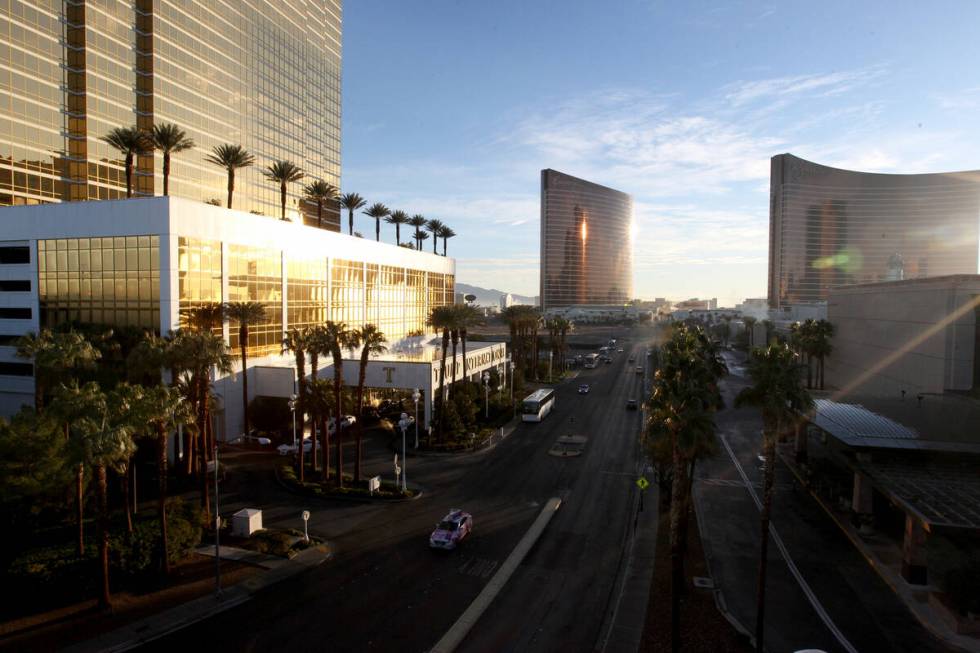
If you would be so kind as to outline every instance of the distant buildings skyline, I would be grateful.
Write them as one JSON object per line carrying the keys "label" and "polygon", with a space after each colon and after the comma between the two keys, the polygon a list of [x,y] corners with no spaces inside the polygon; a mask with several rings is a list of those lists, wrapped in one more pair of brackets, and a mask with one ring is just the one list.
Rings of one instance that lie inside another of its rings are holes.
{"label": "distant buildings skyline", "polygon": [[542,309],[564,306],[612,305],[623,304],[633,298],[632,197],[626,193],[550,169],[541,170],[541,189],[540,296]]}

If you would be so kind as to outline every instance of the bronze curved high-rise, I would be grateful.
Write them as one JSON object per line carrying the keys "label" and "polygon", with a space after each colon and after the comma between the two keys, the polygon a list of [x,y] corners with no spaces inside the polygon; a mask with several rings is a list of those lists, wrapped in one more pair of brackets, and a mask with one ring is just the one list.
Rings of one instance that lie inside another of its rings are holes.
{"label": "bronze curved high-rise", "polygon": [[582,305],[620,305],[630,300],[633,294],[632,257],[632,198],[628,194],[546,168],[541,174],[541,249],[540,298],[542,308]]}
{"label": "bronze curved high-rise", "polygon": [[858,283],[959,274],[976,274],[978,269],[978,242],[980,238],[980,171],[921,174],[884,174],[850,171],[819,165],[788,154],[781,154],[771,158],[769,270],[769,302],[771,307],[825,301],[831,287]]}

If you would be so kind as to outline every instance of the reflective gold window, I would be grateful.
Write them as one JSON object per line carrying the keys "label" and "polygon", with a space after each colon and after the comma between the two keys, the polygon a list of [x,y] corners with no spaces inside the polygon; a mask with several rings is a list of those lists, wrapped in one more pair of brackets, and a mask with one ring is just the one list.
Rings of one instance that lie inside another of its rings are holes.
{"label": "reflective gold window", "polygon": [[365,275],[363,262],[340,259],[331,259],[331,311],[332,319],[337,322],[342,322],[353,328],[362,325],[366,320],[365,307]]}
{"label": "reflective gold window", "polygon": [[69,322],[79,322],[144,328],[158,332],[160,323],[160,264],[158,236],[129,236],[120,237],[38,240],[38,282],[41,327],[50,327]]}
{"label": "reflective gold window", "polygon": [[221,281],[222,263],[221,243],[217,241],[205,241],[191,238],[179,237],[178,242],[178,294],[181,327],[186,327],[186,310],[206,304],[223,302]]}
{"label": "reflective gold window", "polygon": [[329,319],[328,274],[327,258],[323,257],[307,259],[287,259],[287,328],[302,328],[322,324]]}
{"label": "reflective gold window", "polygon": [[[255,301],[266,306],[266,320],[261,323],[250,325],[248,348],[251,355],[266,355],[281,352],[283,326],[282,315],[282,256],[279,250],[236,245],[229,245],[227,266],[228,276],[228,301],[233,302]],[[230,347],[235,348],[239,347],[237,329],[231,329],[230,334]]]}

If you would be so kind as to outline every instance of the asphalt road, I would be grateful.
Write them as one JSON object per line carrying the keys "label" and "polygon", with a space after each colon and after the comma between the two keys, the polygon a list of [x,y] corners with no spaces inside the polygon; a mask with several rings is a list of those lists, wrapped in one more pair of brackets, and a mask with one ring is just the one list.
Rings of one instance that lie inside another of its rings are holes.
{"label": "asphalt road", "polygon": [[[780,462],[776,469],[772,523],[784,542],[790,556],[829,619],[857,651],[935,652],[948,650],[917,621],[809,495],[795,486],[791,473]],[[714,581],[721,590],[731,613],[746,627],[754,630],[756,607],[756,584],[759,550],[759,513],[723,443],[718,453],[698,466],[695,489]],[[830,652],[845,651],[803,592],[774,544],[770,539],[766,611],[766,647],[773,652],[815,648]],[[726,355],[731,373],[722,383],[727,408],[717,415],[718,433],[727,444],[760,497],[762,492],[761,417],[756,409],[733,409],[734,397],[748,383],[743,368],[730,353]]]}
{"label": "asphalt road", "polygon": [[[641,413],[625,409],[626,398],[639,398],[642,378],[626,360],[632,351],[642,364],[645,346],[638,342],[621,343],[627,351],[616,355],[613,364],[581,371],[580,377],[559,386],[556,409],[541,424],[523,424],[490,452],[455,457],[409,458],[409,479],[426,487],[422,500],[394,505],[367,505],[282,497],[258,471],[229,487],[225,505],[258,505],[265,510],[266,524],[300,526],[295,517],[303,507],[312,510],[311,532],[332,541],[337,552],[333,560],[306,574],[273,587],[247,603],[145,646],[145,650],[229,650],[350,651],[373,650],[426,651],[444,634],[492,576],[551,496],[562,496],[563,504],[547,530],[462,646],[465,651],[593,651],[609,611],[631,515],[637,459],[636,439]],[[431,552],[426,541],[435,521],[454,506],[474,514],[474,535],[455,552]],[[559,459],[546,453],[557,438],[570,433],[589,438],[583,456]],[[368,473],[391,473],[390,453],[378,449],[367,466]],[[585,381],[594,387],[588,395],[577,395],[577,386]]]}

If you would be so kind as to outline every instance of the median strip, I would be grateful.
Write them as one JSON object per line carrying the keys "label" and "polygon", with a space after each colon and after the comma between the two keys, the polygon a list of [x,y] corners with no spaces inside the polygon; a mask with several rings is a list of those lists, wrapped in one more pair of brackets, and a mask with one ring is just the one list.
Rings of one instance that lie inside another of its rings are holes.
{"label": "median strip", "polygon": [[456,649],[499,593],[541,535],[561,504],[561,499],[556,497],[548,500],[546,504],[534,522],[502,565],[476,598],[440,640],[431,648],[431,653],[451,653]]}

